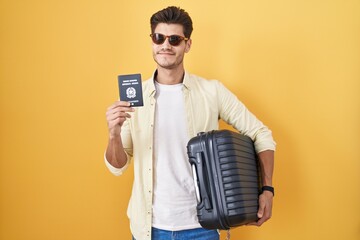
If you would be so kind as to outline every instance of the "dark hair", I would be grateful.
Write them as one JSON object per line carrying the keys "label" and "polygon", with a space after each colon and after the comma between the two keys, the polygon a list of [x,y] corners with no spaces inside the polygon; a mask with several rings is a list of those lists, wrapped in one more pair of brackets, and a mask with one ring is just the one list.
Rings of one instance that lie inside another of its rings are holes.
{"label": "dark hair", "polygon": [[178,24],[182,25],[184,30],[184,34],[186,38],[190,38],[191,34],[193,30],[192,21],[188,13],[184,10],[178,7],[172,6],[170,6],[153,14],[151,18],[150,19],[151,29],[151,33],[154,33],[156,26],[160,23],[174,24]]}

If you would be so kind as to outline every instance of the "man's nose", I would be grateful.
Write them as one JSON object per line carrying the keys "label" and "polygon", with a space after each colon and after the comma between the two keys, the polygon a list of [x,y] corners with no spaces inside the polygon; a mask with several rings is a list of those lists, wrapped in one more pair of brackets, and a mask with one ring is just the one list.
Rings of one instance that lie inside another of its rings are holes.
{"label": "man's nose", "polygon": [[169,37],[166,37],[164,42],[163,45],[164,46],[165,46],[170,49],[172,46],[169,41]]}

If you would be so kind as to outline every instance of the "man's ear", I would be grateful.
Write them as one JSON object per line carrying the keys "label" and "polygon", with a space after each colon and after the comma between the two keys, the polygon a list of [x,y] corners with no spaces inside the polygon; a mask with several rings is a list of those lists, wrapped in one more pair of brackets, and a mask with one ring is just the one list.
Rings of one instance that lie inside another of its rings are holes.
{"label": "man's ear", "polygon": [[185,53],[188,53],[190,51],[192,43],[192,39],[190,39],[186,41],[186,44]]}

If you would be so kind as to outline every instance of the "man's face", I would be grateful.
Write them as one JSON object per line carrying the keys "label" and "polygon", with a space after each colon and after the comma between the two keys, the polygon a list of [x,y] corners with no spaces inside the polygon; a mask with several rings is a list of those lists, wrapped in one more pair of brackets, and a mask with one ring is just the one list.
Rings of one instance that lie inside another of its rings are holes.
{"label": "man's face", "polygon": [[[158,45],[152,42],[153,57],[158,66],[167,69],[173,69],[179,67],[183,67],[183,62],[184,54],[190,50],[191,44],[191,40],[186,41],[184,40],[177,46],[171,46],[168,37],[163,44]],[[154,33],[159,33],[168,36],[173,35],[177,35],[185,37],[183,31],[183,26],[179,24],[173,24],[159,23],[156,27]]]}

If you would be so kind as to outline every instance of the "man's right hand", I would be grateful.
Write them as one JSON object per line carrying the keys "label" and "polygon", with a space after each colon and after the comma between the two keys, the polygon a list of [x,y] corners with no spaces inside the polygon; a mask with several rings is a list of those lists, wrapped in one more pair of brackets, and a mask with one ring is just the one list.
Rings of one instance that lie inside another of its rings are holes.
{"label": "man's right hand", "polygon": [[108,124],[109,136],[110,138],[119,137],[121,128],[126,119],[131,117],[132,116],[128,113],[131,112],[135,112],[134,108],[131,108],[129,102],[119,101],[114,102],[110,107],[109,106],[106,112],[107,124]]}

